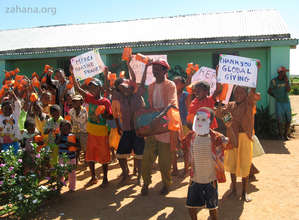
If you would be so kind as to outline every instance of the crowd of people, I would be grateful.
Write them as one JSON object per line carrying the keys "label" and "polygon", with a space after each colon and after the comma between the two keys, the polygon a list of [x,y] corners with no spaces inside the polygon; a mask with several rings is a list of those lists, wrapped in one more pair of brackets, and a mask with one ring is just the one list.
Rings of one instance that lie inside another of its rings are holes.
{"label": "crowd of people", "polygon": [[[236,177],[242,177],[242,199],[247,202],[252,201],[248,196],[248,186],[249,176],[258,172],[252,163],[254,137],[254,117],[257,102],[261,96],[252,88],[236,86],[233,91],[233,101],[225,105],[220,102],[219,97],[223,91],[223,85],[217,83],[216,91],[210,96],[210,85],[205,82],[193,82],[191,93],[186,91],[186,87],[190,85],[192,75],[188,74],[187,80],[179,75],[171,81],[166,77],[170,67],[166,60],[158,59],[147,63],[140,83],[136,82],[134,70],[128,61],[128,78],[123,76],[115,80],[109,77],[110,73],[107,66],[104,71],[104,83],[96,78],[87,78],[81,83],[76,80],[71,65],[67,77],[63,69],[54,69],[47,64],[42,75],[34,74],[29,78],[20,74],[18,69],[6,73],[1,91],[0,138],[1,150],[7,150],[11,145],[16,153],[20,148],[26,152],[27,159],[23,160],[25,171],[30,169],[31,151],[46,148],[51,152],[49,167],[61,162],[60,155],[67,154],[70,164],[76,165],[83,156],[82,162],[89,166],[91,177],[85,187],[97,184],[98,180],[95,169],[95,163],[102,163],[103,175],[101,186],[106,187],[109,182],[108,177],[109,163],[117,158],[122,171],[120,183],[125,185],[129,178],[128,157],[134,156],[134,172],[137,176],[138,184],[142,184],[141,195],[146,196],[149,192],[153,165],[157,158],[163,186],[160,195],[167,195],[171,187],[172,175],[186,176],[190,174],[190,184],[188,189],[186,206],[188,207],[191,219],[196,219],[198,209],[204,207],[210,210],[211,219],[217,219],[218,194],[217,184],[226,181],[224,171],[231,173],[231,195],[236,195]],[[279,77],[271,82],[269,93],[281,102],[288,101],[287,94],[289,87],[285,69],[279,69]],[[180,129],[175,131],[159,127],[161,120],[173,120],[167,114],[170,109],[179,110]],[[146,102],[148,106],[150,131],[145,136],[141,128],[136,126],[136,112],[146,108]],[[286,120],[286,130],[288,129],[290,108],[286,105],[277,103],[280,124]],[[155,82],[147,87],[145,84],[148,66],[152,66]],[[76,174],[75,169],[69,175],[69,191],[76,191]],[[182,152],[185,164],[183,173],[178,173],[177,162],[178,152]],[[287,139],[287,131],[280,130],[283,137]],[[32,143],[36,143],[40,147],[33,149]],[[288,117],[284,120],[284,107]]]}

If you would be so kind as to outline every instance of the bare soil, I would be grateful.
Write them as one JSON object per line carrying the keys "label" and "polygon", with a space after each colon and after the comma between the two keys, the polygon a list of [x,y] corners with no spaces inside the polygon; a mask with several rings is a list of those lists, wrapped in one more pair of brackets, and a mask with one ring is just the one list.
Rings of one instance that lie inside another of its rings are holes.
{"label": "bare soil", "polygon": [[[141,187],[137,185],[136,177],[132,176],[128,185],[120,187],[119,185],[121,171],[119,167],[118,163],[112,163],[109,168],[109,178],[110,182],[109,186],[103,189],[99,187],[101,180],[101,176],[98,184],[89,188],[84,188],[90,177],[90,172],[86,166],[80,165],[77,171],[77,190],[73,193],[67,192],[68,189],[65,187],[61,196],[54,200],[48,202],[48,206],[43,208],[38,219],[74,219],[79,220],[83,219],[104,220],[112,220],[116,219],[125,220],[149,220],[159,219],[180,220],[189,219],[188,211],[185,207],[185,203],[189,178],[184,178],[174,177],[170,193],[166,196],[160,196],[159,191],[161,188],[161,179],[158,168],[155,169],[152,178],[153,183],[150,186],[149,195],[145,197],[140,195]],[[260,140],[267,154],[253,159],[253,162],[260,171],[256,176],[257,180],[250,183],[250,197],[254,200],[249,203],[245,203],[236,198],[231,198],[227,199],[221,198],[228,192],[230,185],[230,179],[227,172],[227,182],[223,184],[219,184],[219,219],[228,220],[256,220],[254,219],[279,220],[283,219],[294,220],[299,219],[299,128],[296,127],[295,137],[288,141],[268,140]],[[299,112],[299,96],[291,96],[293,113]],[[208,219],[209,214],[207,210],[203,210],[198,213],[198,219]],[[100,165],[97,165],[97,173],[102,176]],[[131,173],[133,168],[133,160],[129,160]],[[183,167],[183,162],[179,162],[179,167],[181,171]],[[241,185],[239,179],[238,189],[240,195]],[[298,120],[299,115],[295,116]]]}

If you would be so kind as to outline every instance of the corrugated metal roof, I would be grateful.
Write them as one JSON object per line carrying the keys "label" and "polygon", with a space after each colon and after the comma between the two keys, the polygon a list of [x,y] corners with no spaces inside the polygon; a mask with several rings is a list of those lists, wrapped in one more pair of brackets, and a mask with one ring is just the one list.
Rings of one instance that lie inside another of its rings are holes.
{"label": "corrugated metal roof", "polygon": [[283,38],[290,37],[287,27],[279,12],[275,10],[250,10],[248,11],[238,11],[219,13],[211,13],[158,18],[133,20],[125,21],[88,24],[66,25],[50,26],[0,31],[0,51],[10,51],[26,49],[51,48],[56,48],[97,45],[124,44],[139,42],[151,42],[193,39],[208,39],[246,37],[253,39],[257,36],[283,36]]}

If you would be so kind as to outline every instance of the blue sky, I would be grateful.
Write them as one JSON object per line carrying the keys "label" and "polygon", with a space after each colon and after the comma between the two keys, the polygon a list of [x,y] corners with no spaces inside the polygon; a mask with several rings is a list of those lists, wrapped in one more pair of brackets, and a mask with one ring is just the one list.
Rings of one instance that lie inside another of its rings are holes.
{"label": "blue sky", "polygon": [[[73,1],[67,0],[25,0],[21,1],[13,0],[0,0],[0,29],[9,29],[60,24],[89,23],[104,21],[112,21],[132,19],[179,15],[182,14],[187,14],[211,12],[219,12],[237,10],[260,9],[275,9],[279,10],[289,27],[290,31],[299,35],[298,15],[299,5],[298,0],[277,1],[269,0],[253,0],[249,1],[231,0],[215,0],[211,1],[195,0],[131,0],[112,0],[108,1],[98,0]],[[18,8],[26,7],[37,8],[40,10],[46,10],[46,8],[51,8],[48,12],[39,14],[35,13],[20,13],[13,12],[12,8]],[[55,8],[55,14],[52,9]]]}
{"label": "blue sky", "polygon": [[[287,24],[292,37],[299,38],[299,21],[298,16],[299,8],[299,4],[298,0],[277,1],[271,0],[253,0],[249,1],[235,0],[208,0],[150,0],[107,0],[109,1],[97,0],[74,1],[66,0],[25,0],[21,1],[15,0],[0,0],[0,30],[51,25],[64,24],[91,23],[106,21],[128,20],[132,19],[171,16],[186,14],[217,12],[239,10],[262,9],[277,9],[281,14]],[[299,71],[299,65],[292,60],[299,60],[299,54],[298,49],[291,51],[291,67],[289,68]],[[20,12],[23,7],[35,9],[43,13],[25,12]]]}

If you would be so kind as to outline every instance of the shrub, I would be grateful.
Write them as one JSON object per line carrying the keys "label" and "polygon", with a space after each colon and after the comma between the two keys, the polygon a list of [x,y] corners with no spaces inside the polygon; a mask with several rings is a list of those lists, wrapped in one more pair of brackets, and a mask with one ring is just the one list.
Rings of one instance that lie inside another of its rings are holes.
{"label": "shrub", "polygon": [[299,85],[295,85],[293,86],[292,84],[290,94],[293,95],[299,95]]}
{"label": "shrub", "polygon": [[258,108],[255,117],[255,131],[256,135],[260,138],[273,138],[277,137],[279,133],[278,128],[277,122],[276,118],[274,114],[270,114],[269,110],[269,106],[268,106],[265,108],[264,109],[262,105],[261,108]]}
{"label": "shrub", "polygon": [[[34,152],[33,157],[34,155],[33,166],[32,165],[29,171],[24,164],[24,152],[20,149],[17,154],[14,154],[12,148],[7,151],[1,151],[0,156],[0,193],[1,198],[0,211],[0,216],[7,215],[13,215],[22,219],[31,216],[37,212],[38,208],[42,205],[45,200],[54,195],[59,194],[63,184],[60,180],[63,177],[67,177],[68,172],[73,168],[69,165],[63,165],[57,164],[51,171],[51,177],[47,177],[47,174],[49,174],[48,165],[49,152],[44,148],[39,152]],[[65,154],[62,159],[66,162],[68,159]]]}

